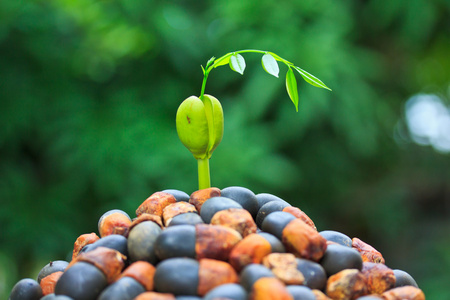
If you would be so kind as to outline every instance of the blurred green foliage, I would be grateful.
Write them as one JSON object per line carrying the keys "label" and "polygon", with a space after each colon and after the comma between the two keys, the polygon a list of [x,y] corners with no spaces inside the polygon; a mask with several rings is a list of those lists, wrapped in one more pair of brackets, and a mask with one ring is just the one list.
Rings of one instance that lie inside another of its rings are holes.
{"label": "blurred green foliage", "polygon": [[35,276],[38,270],[50,260],[65,259],[69,256],[75,240],[80,234],[96,231],[98,218],[108,209],[119,208],[131,214],[147,196],[159,190],[173,188],[192,193],[197,187],[196,162],[178,139],[175,128],[175,112],[182,100],[200,92],[202,74],[200,66],[213,56],[220,56],[230,51],[251,48],[273,51],[323,80],[334,92],[317,89],[299,80],[299,113],[295,110],[286,93],[284,82],[263,72],[258,55],[246,54],[247,68],[243,77],[223,67],[211,73],[206,91],[221,100],[225,115],[225,136],[211,160],[212,185],[221,188],[233,185],[246,186],[256,193],[267,192],[275,194],[298,206],[311,216],[320,230],[333,229],[365,240],[383,253],[389,267],[404,269],[415,277],[429,299],[450,299],[446,285],[450,279],[450,185],[448,155],[409,142],[395,143],[394,128],[404,123],[404,103],[412,95],[423,92],[438,94],[448,105],[450,76],[450,33],[449,26],[450,4],[447,0],[341,1],[324,0],[254,1],[176,1],[0,0],[0,246],[0,297],[6,298],[13,284],[21,278]]}

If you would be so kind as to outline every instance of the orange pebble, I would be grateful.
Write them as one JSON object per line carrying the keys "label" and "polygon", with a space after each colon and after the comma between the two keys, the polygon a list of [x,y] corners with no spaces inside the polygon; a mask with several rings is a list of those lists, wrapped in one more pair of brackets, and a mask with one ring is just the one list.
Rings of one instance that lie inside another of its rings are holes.
{"label": "orange pebble", "polygon": [[256,234],[250,234],[239,242],[232,250],[230,254],[229,260],[230,264],[234,267],[236,271],[240,272],[243,268],[249,264],[254,263],[261,263],[263,258],[267,255],[271,253],[271,245],[265,238],[260,235]]}
{"label": "orange pebble", "polygon": [[238,275],[231,265],[229,263],[217,260],[205,258],[200,260],[199,265],[199,275],[198,294],[203,297],[207,292],[220,285],[230,283],[237,283],[239,279]]}
{"label": "orange pebble", "polygon": [[156,192],[149,197],[140,205],[136,211],[136,215],[139,216],[144,213],[153,214],[162,217],[163,211],[164,208],[169,205],[176,202],[176,198],[172,195],[168,193],[162,192]]}
{"label": "orange pebble", "polygon": [[257,280],[254,284],[251,291],[249,299],[252,300],[293,300],[293,298],[286,288],[286,287],[279,279],[272,277],[264,277]]}
{"label": "orange pebble", "polygon": [[55,272],[43,278],[42,279],[40,283],[42,290],[44,296],[49,294],[54,293],[54,289],[57,282],[62,275],[64,273],[61,271],[57,271],[59,272]]}
{"label": "orange pebble", "polygon": [[211,188],[202,189],[194,192],[190,195],[189,203],[193,205],[194,205],[198,212],[200,214],[203,203],[210,198],[218,196],[222,195],[221,194],[221,190],[215,187],[211,187]]}

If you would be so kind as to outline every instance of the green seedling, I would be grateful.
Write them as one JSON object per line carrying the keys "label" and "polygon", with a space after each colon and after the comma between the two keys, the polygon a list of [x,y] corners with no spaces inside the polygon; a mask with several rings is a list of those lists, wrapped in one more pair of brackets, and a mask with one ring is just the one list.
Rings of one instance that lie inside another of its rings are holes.
{"label": "green seedling", "polygon": [[321,80],[297,66],[272,52],[251,49],[247,49],[228,53],[219,58],[212,57],[202,69],[204,75],[201,89],[199,97],[191,96],[184,100],[178,108],[176,118],[176,125],[178,136],[185,147],[191,152],[198,163],[198,177],[199,189],[203,189],[211,187],[209,161],[213,152],[217,147],[221,141],[223,136],[224,120],[222,107],[219,101],[215,97],[205,94],[206,83],[210,72],[214,69],[221,66],[228,65],[234,71],[242,75],[246,67],[245,58],[240,54],[245,53],[256,53],[263,54],[261,62],[264,70],[268,73],[278,78],[279,74],[279,69],[278,62],[284,63],[287,67],[285,82],[288,95],[298,112],[298,97],[297,82],[294,71],[297,71],[306,82],[314,86],[330,90]]}

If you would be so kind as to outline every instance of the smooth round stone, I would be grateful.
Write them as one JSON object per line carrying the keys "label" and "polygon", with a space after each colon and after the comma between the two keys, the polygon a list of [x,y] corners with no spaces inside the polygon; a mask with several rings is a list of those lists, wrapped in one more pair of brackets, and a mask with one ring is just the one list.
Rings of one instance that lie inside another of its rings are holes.
{"label": "smooth round stone", "polygon": [[89,244],[82,248],[80,252],[88,252],[96,249],[99,247],[104,247],[116,250],[123,254],[124,256],[128,257],[128,255],[127,238],[121,235],[116,234],[112,234],[99,239],[91,244]]}
{"label": "smooth round stone", "polygon": [[42,268],[38,274],[37,278],[37,282],[40,283],[42,279],[51,274],[55,272],[60,272],[58,271],[64,272],[66,268],[69,264],[67,261],[61,260],[57,260],[49,263]]}
{"label": "smooth round stone", "polygon": [[259,209],[258,201],[254,193],[250,190],[246,188],[237,186],[231,186],[221,190],[221,196],[229,198],[237,202],[252,215],[254,220]]}
{"label": "smooth round stone", "polygon": [[315,295],[310,288],[306,287],[307,286],[293,285],[288,285],[286,288],[293,298],[293,300],[316,300],[316,296]]}
{"label": "smooth round stone", "polygon": [[9,297],[9,300],[39,300],[43,295],[43,293],[41,287],[37,281],[33,279],[29,278],[24,278],[17,282],[14,286]]}
{"label": "smooth round stone", "polygon": [[219,211],[225,210],[231,208],[244,208],[240,204],[230,198],[224,197],[218,196],[220,197],[214,197],[210,198],[204,202],[201,208],[200,215],[204,222],[210,224],[211,220],[215,213]]}
{"label": "smooth round stone", "polygon": [[258,234],[265,238],[270,244],[271,246],[271,252],[274,253],[285,253],[286,251],[285,247],[284,246],[280,240],[275,236],[269,233],[261,231],[262,232],[258,232]]}
{"label": "smooth round stone", "polygon": [[269,268],[266,267],[260,264],[249,264],[241,271],[240,276],[240,283],[247,291],[251,291],[253,284],[259,279],[263,277],[274,277],[274,275]]}
{"label": "smooth round stone", "polygon": [[337,244],[329,244],[327,248],[320,262],[320,263],[325,270],[328,276],[333,275],[345,269],[356,269],[361,270],[363,265],[363,261],[361,256],[359,252],[355,249],[344,246]]}
{"label": "smooth round stone", "polygon": [[196,233],[195,226],[191,225],[177,225],[179,226],[168,227],[160,233],[155,242],[154,248],[156,256],[161,260],[163,260],[174,257],[186,257],[195,258],[196,254],[195,248],[196,238]]}
{"label": "smooth round stone", "polygon": [[162,230],[157,224],[151,221],[145,221],[133,227],[128,236],[127,243],[128,250],[131,261],[136,261],[141,260],[150,262],[152,264],[157,264],[158,259],[155,253],[154,248],[155,242]]}
{"label": "smooth round stone", "polygon": [[327,275],[325,270],[320,264],[310,260],[300,258],[296,258],[297,265],[297,269],[303,274],[304,278],[304,285],[312,289],[317,289],[322,290],[325,288],[327,281]]}
{"label": "smooth round stone", "polygon": [[258,210],[265,204],[272,201],[279,201],[287,203],[286,201],[279,197],[272,194],[266,193],[260,193],[255,196],[257,200],[259,208]]}
{"label": "smooth round stone", "polygon": [[193,212],[191,213],[186,213],[180,214],[172,218],[170,222],[168,227],[180,225],[194,225],[204,223],[203,219],[201,218],[199,214]]}
{"label": "smooth round stone", "polygon": [[174,196],[177,202],[183,201],[188,202],[190,198],[190,197],[186,192],[175,189],[167,189],[162,191],[163,192],[170,194]]}
{"label": "smooth round stone", "polygon": [[41,298],[40,300],[73,300],[73,298],[69,297],[70,296],[60,295],[56,295],[53,293],[51,293]]}
{"label": "smooth round stone", "polygon": [[393,271],[396,279],[395,287],[408,286],[408,285],[416,287],[418,287],[418,284],[410,274],[402,270],[396,269],[394,269]]}
{"label": "smooth round stone", "polygon": [[199,263],[195,259],[189,258],[170,258],[160,262],[156,267],[156,270],[154,276],[154,287],[157,292],[166,293],[170,293],[177,295],[196,296],[199,280]]}
{"label": "smooth round stone", "polygon": [[132,300],[140,294],[146,291],[144,287],[138,282],[134,278],[128,277],[124,277],[111,284],[104,289],[97,299],[98,300]]}
{"label": "smooth round stone", "polygon": [[264,220],[267,216],[268,215],[276,211],[281,211],[286,207],[292,206],[290,204],[284,201],[270,201],[262,206],[258,211],[255,221],[258,227],[261,228]]}
{"label": "smooth round stone", "polygon": [[334,242],[344,246],[350,247],[351,249],[352,245],[352,239],[346,235],[340,232],[331,230],[325,230],[318,233],[328,241]]}
{"label": "smooth round stone", "polygon": [[248,295],[247,296],[247,292],[242,285],[234,283],[229,283],[231,284],[225,284],[218,286],[211,290],[205,295],[203,299],[206,300],[222,299],[222,298],[226,299],[235,300],[246,300]]}
{"label": "smooth round stone", "polygon": [[280,240],[282,240],[282,234],[283,230],[286,226],[289,223],[293,220],[297,218],[291,214],[286,212],[279,211],[275,211],[267,215],[262,224],[261,228],[264,232],[268,232],[276,237]]}
{"label": "smooth round stone", "polygon": [[57,282],[55,288],[55,295],[65,295],[77,300],[96,300],[98,296],[107,285],[107,280],[103,272],[93,265],[85,262],[77,262],[65,271]]}

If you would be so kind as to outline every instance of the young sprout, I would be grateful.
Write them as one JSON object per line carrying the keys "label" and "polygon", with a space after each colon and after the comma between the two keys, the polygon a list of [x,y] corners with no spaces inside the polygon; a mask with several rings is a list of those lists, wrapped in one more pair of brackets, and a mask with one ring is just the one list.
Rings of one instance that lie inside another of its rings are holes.
{"label": "young sprout", "polygon": [[210,72],[214,69],[220,66],[227,65],[234,71],[242,75],[244,73],[246,66],[245,60],[241,54],[244,53],[256,53],[263,54],[261,62],[264,70],[268,73],[278,78],[279,72],[278,62],[284,63],[287,67],[286,79],[285,80],[287,92],[297,111],[298,111],[298,96],[297,83],[294,71],[297,71],[306,82],[314,86],[330,90],[321,80],[297,66],[275,54],[271,52],[251,49],[247,49],[228,53],[219,58],[212,57],[202,69],[204,75],[200,95],[199,97],[191,96],[184,100],[178,108],[176,118],[176,126],[178,135],[182,143],[193,155],[197,159],[198,165],[198,175],[199,189],[211,188],[210,177],[209,160],[213,152],[222,140],[224,124],[223,112],[221,104],[215,97],[205,94],[206,83]]}

